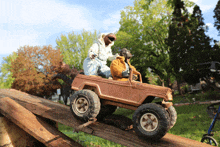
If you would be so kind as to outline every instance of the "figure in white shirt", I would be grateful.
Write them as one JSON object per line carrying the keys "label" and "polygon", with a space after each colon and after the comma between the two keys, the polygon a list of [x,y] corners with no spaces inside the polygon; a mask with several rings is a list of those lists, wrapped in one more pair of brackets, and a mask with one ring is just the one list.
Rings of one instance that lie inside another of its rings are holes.
{"label": "figure in white shirt", "polygon": [[113,46],[116,39],[116,36],[112,33],[101,33],[98,37],[98,42],[93,44],[91,48],[89,49],[87,58],[85,59],[83,64],[84,72],[85,75],[99,75],[103,76],[107,78],[111,77],[111,75],[110,68],[106,65],[107,63],[107,59],[111,61],[115,59],[116,59],[117,56],[119,56],[118,54],[114,55],[112,53],[111,46]]}

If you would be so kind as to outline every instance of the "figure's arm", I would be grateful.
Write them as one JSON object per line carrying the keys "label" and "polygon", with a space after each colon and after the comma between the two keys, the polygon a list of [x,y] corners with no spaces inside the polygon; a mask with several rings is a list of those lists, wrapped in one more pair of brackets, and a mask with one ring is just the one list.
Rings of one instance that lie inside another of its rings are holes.
{"label": "figure's arm", "polygon": [[98,56],[98,49],[99,47],[97,43],[96,43],[92,45],[88,52],[88,58],[89,56],[91,60],[92,59],[96,56]]}
{"label": "figure's arm", "polygon": [[132,79],[135,80],[139,79],[138,78],[138,74],[139,76],[140,72],[138,72],[134,66],[130,65],[130,69],[134,70],[133,71],[133,75]]}
{"label": "figure's arm", "polygon": [[118,77],[122,77],[122,73],[124,69],[125,68],[120,67],[118,64],[117,60],[113,60],[110,66],[110,68],[114,76]]}
{"label": "figure's arm", "polygon": [[133,69],[133,74],[137,74],[136,75],[140,74],[140,72],[138,72],[134,66],[131,66],[129,67]]}
{"label": "figure's arm", "polygon": [[116,59],[116,57],[120,56],[119,55],[117,52],[115,55],[112,54],[111,47],[107,54],[108,56],[108,60],[112,61]]}

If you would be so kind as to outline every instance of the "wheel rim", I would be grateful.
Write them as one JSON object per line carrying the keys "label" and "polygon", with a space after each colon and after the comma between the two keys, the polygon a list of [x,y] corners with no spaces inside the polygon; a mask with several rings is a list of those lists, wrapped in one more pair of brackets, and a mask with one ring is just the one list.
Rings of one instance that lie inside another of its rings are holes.
{"label": "wheel rim", "polygon": [[140,120],[141,127],[146,131],[150,132],[155,130],[158,126],[158,120],[156,116],[154,114],[150,113],[147,113],[143,115]]}
{"label": "wheel rim", "polygon": [[[77,112],[80,113],[84,113],[88,110],[89,106],[89,103],[87,99],[82,97],[81,97],[77,99],[75,103],[75,107]],[[74,107],[74,105],[71,106]]]}
{"label": "wheel rim", "polygon": [[201,142],[212,145],[217,146],[217,144],[215,140],[210,137],[205,137],[203,141]]}

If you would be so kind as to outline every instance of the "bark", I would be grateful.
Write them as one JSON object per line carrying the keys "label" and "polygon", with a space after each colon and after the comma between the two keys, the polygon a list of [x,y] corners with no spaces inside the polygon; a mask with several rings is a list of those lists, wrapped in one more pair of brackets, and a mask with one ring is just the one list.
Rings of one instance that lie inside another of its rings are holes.
{"label": "bark", "polygon": [[[148,140],[138,137],[133,130],[127,131],[122,130],[113,126],[108,125],[100,122],[96,122],[84,128],[80,131],[93,135],[121,144],[125,146],[132,147],[136,146],[140,147],[153,146],[165,146],[163,147],[171,146],[186,147],[184,146],[199,147],[206,146],[206,144],[196,141],[167,133],[161,140],[157,141]],[[85,123],[79,120],[72,115],[69,107],[62,104],[56,103],[49,100],[37,97],[26,93],[11,89],[0,89],[0,100],[5,97],[9,97],[24,107],[28,110],[33,113],[52,120],[74,128],[76,128]],[[0,102],[3,106],[2,102]]]}
{"label": "bark", "polygon": [[177,80],[177,84],[178,90],[180,95],[183,95],[182,91],[180,87],[180,80]]}
{"label": "bark", "polygon": [[167,79],[167,83],[168,87],[172,89],[173,83],[171,83],[170,76],[170,74],[168,72]]}
{"label": "bark", "polygon": [[57,130],[56,128],[50,125],[45,121],[41,118],[36,116],[31,112],[10,98],[9,97],[5,97],[0,99],[0,111],[3,115],[9,119],[15,124],[42,143],[47,146],[52,147],[57,147],[61,146],[70,147],[74,146],[78,147],[82,147],[82,145],[81,145]]}
{"label": "bark", "polygon": [[164,80],[161,79],[159,75],[158,77],[160,80],[162,84],[161,86],[164,87]]}

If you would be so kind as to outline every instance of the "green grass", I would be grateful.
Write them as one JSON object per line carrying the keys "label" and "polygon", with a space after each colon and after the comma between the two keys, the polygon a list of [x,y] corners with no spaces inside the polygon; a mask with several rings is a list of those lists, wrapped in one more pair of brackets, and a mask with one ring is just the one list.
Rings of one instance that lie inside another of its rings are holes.
{"label": "green grass", "polygon": [[[206,134],[212,121],[212,120],[208,115],[206,111],[206,109],[208,105],[204,105],[193,104],[191,105],[177,107],[175,107],[178,115],[176,124],[175,125],[172,129],[170,129],[168,133],[180,136],[199,141],[201,141],[203,134]],[[59,124],[59,128],[62,132],[76,141],[80,143],[84,146],[93,147],[105,146],[106,147],[121,147],[121,145],[115,143],[98,137],[94,136],[81,132],[77,133],[72,133],[73,129],[70,127],[65,126],[61,124]],[[121,109],[117,109],[117,111],[113,114],[118,114],[123,115],[131,119],[134,112],[133,110],[123,109],[125,108],[119,108]],[[219,131],[220,127],[220,123],[218,120],[215,125],[213,133],[214,133],[214,137],[218,143],[219,141],[220,143],[220,133]],[[174,98],[174,103],[184,102],[182,96],[178,96]],[[188,96],[189,101],[187,99],[186,102],[193,102],[191,99],[197,95],[191,95],[190,97]],[[207,100],[205,99],[201,98],[200,100]],[[158,99],[154,101],[157,101],[161,99]]]}
{"label": "green grass", "polygon": [[[196,105],[192,105],[176,107],[176,109],[178,116],[177,121],[175,125],[168,133],[169,133],[184,137],[199,141],[201,141],[203,134],[207,134],[207,132],[212,121],[211,117],[210,119],[206,111],[206,109],[208,105],[202,105],[194,104]],[[220,143],[220,133],[219,131],[220,125],[219,121],[217,121],[213,130],[214,130],[214,137],[218,143],[219,141]]]}
{"label": "green grass", "polygon": [[207,91],[209,92],[202,93],[198,93],[190,94],[188,93],[184,95],[183,96],[179,95],[174,96],[173,101],[174,105],[176,103],[186,103],[191,102],[189,103],[195,102],[191,99],[194,98],[195,98],[195,101],[206,101],[219,100],[220,98],[220,93],[219,93],[216,91]]}
{"label": "green grass", "polygon": [[[207,134],[207,132],[212,121],[211,117],[210,119],[206,111],[208,105],[202,105],[194,104],[196,105],[191,105],[176,107],[175,108],[177,112],[178,118],[177,116],[177,121],[174,127],[168,131],[168,133],[184,137],[199,141],[201,141],[203,134]],[[128,117],[128,118],[132,118],[133,113],[134,111],[121,108],[114,113],[117,114],[124,115]],[[220,122],[218,121],[217,120],[214,129],[214,138],[218,141],[216,142],[220,142],[220,134],[219,130],[220,126]]]}
{"label": "green grass", "polygon": [[73,128],[66,126],[62,124],[59,124],[59,130],[69,137],[76,141],[82,145],[86,147],[104,147],[102,146],[107,147],[123,147],[122,145],[106,140],[102,138],[98,137],[82,132],[77,133],[73,133]]}

